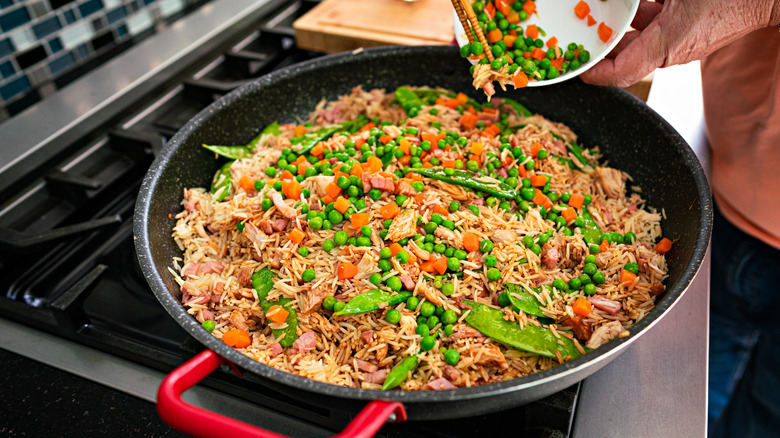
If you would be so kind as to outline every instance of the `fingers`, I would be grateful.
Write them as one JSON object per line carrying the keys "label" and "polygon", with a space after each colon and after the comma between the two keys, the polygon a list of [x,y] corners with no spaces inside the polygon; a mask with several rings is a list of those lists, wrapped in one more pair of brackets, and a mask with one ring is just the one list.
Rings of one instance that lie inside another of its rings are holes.
{"label": "fingers", "polygon": [[625,87],[637,82],[645,76],[664,64],[666,57],[666,48],[660,26],[652,24],[643,31],[637,33],[613,59],[604,59],[580,76],[585,82],[597,85],[609,85]]}
{"label": "fingers", "polygon": [[646,1],[642,1],[639,5],[635,16],[631,24],[634,29],[641,30],[645,29],[655,18],[661,11],[663,7],[662,3]]}
{"label": "fingers", "polygon": [[634,40],[639,37],[640,33],[639,31],[628,31],[623,37],[617,44],[606,56],[607,59],[613,59],[629,45]]}

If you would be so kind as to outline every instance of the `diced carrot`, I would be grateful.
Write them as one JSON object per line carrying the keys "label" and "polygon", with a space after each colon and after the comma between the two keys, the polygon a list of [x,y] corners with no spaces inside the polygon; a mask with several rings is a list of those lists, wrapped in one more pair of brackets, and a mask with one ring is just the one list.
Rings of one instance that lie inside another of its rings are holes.
{"label": "diced carrot", "polygon": [[600,40],[606,43],[610,38],[611,37],[613,32],[612,28],[608,26],[603,22],[602,21],[599,25],[597,30]]}
{"label": "diced carrot", "polygon": [[[508,14],[506,14],[505,19],[510,23],[517,23],[520,21],[518,13],[513,10]],[[509,30],[510,34],[511,34],[512,30]],[[516,35],[516,30],[515,33]]]}
{"label": "diced carrot", "polygon": [[380,213],[385,220],[394,218],[398,214],[400,210],[398,206],[395,202],[389,202],[384,206],[380,208]]}
{"label": "diced carrot", "polygon": [[434,143],[436,140],[436,134],[427,132],[429,133],[425,133],[421,134],[421,137],[422,141],[430,141],[428,142]]}
{"label": "diced carrot", "polygon": [[433,166],[430,162],[426,162],[423,164],[423,168],[432,168]]}
{"label": "diced carrot", "polygon": [[485,13],[488,15],[491,20],[495,17],[495,7],[493,3],[494,2],[487,2],[486,6],[485,7]]}
{"label": "diced carrot", "polygon": [[285,322],[289,314],[290,313],[281,306],[277,305],[272,305],[269,309],[265,314],[267,318],[275,323],[280,324]]}
{"label": "diced carrot", "polygon": [[477,142],[473,142],[471,145],[470,151],[472,154],[476,154],[478,155],[482,153],[484,149],[484,145],[481,143]]}
{"label": "diced carrot", "polygon": [[304,161],[306,161],[306,157],[302,155],[299,155],[297,159],[293,161],[292,165],[297,165]]}
{"label": "diced carrot", "polygon": [[494,29],[494,30],[488,33],[486,37],[488,42],[491,44],[493,44],[502,39],[503,36],[500,29]]}
{"label": "diced carrot", "polygon": [[531,148],[531,153],[533,157],[537,157],[538,156],[538,152],[542,149],[542,145],[539,143],[535,143]]}
{"label": "diced carrot", "polygon": [[471,105],[468,106],[465,111],[472,114],[476,115],[478,113],[476,109]]}
{"label": "diced carrot", "polygon": [[609,248],[609,242],[606,240],[604,240],[599,246],[599,247],[602,253],[608,250]]}
{"label": "diced carrot", "polygon": [[308,161],[305,161],[300,163],[297,167],[297,171],[298,175],[303,176],[305,176],[305,173],[308,168],[313,167]]}
{"label": "diced carrot", "polygon": [[369,122],[360,129],[359,132],[363,132],[368,131],[376,127],[376,124],[372,122]]}
{"label": "diced carrot", "polygon": [[479,250],[479,241],[478,237],[474,234],[469,233],[463,236],[463,245],[466,250],[470,252]]}
{"label": "diced carrot", "polygon": [[514,157],[510,154],[511,155],[507,155],[501,162],[505,167],[508,166],[514,161]]}
{"label": "diced carrot", "polygon": [[672,246],[672,241],[667,238],[663,238],[655,247],[655,251],[660,254],[664,254],[670,250],[671,250]]}
{"label": "diced carrot", "polygon": [[432,255],[431,255],[430,259],[420,264],[420,269],[421,271],[430,273],[434,272],[434,267],[433,267],[436,261],[436,258]]}
{"label": "diced carrot", "polygon": [[303,136],[306,132],[306,127],[302,126],[303,125],[299,125],[295,127],[294,134],[296,137],[301,136]]}
{"label": "diced carrot", "polygon": [[468,101],[468,96],[461,92],[459,92],[456,96],[455,100],[456,99],[460,105],[465,105]]}
{"label": "diced carrot", "polygon": [[525,31],[525,35],[534,39],[537,39],[539,35],[538,27],[534,24],[532,24],[527,26]]}
{"label": "diced carrot", "polygon": [[334,198],[329,195],[327,195],[323,197],[322,196],[321,201],[326,205],[327,205],[333,202],[334,202]]}
{"label": "diced carrot", "polygon": [[347,211],[347,210],[350,206],[350,204],[348,200],[341,196],[340,196],[336,199],[335,203],[334,208],[342,214]]}
{"label": "diced carrot", "polygon": [[545,55],[546,55],[545,51],[540,48],[536,47],[531,51],[531,57],[534,59],[541,60],[545,59]]}
{"label": "diced carrot", "polygon": [[586,17],[590,12],[590,6],[584,1],[580,1],[574,8],[575,15],[579,18],[581,19],[585,19]]}
{"label": "diced carrot", "polygon": [[352,168],[350,172],[350,175],[352,175],[360,177],[364,170],[360,164],[359,163],[355,163]]}
{"label": "diced carrot", "polygon": [[386,144],[393,140],[393,137],[388,134],[384,134],[378,139],[384,144]]}
{"label": "diced carrot", "polygon": [[358,229],[366,225],[368,225],[369,221],[369,213],[355,213],[350,217],[350,221],[353,228]]}
{"label": "diced carrot", "polygon": [[524,2],[522,9],[529,15],[533,14],[536,10],[536,6],[535,2],[531,0],[528,0]]}
{"label": "diced carrot", "polygon": [[327,195],[334,199],[339,196],[342,190],[339,186],[332,182],[328,184],[327,184],[325,188],[325,191]]}
{"label": "diced carrot", "polygon": [[394,258],[399,252],[404,251],[404,249],[398,242],[391,244],[390,247],[389,247]]}
{"label": "diced carrot", "polygon": [[509,48],[513,47],[514,43],[517,39],[517,36],[509,35],[505,35],[503,38],[504,43],[506,44],[508,48]]}
{"label": "diced carrot", "polygon": [[591,16],[593,15],[588,14],[587,17],[587,23],[588,27],[590,27],[596,24],[598,22]]}
{"label": "diced carrot", "polygon": [[547,209],[551,208],[552,204],[548,197],[544,195],[542,191],[537,188],[534,192],[534,196],[533,201],[535,204],[543,206]]}
{"label": "diced carrot", "polygon": [[413,254],[409,253],[408,255],[409,257],[406,264],[413,265],[411,264],[416,264],[417,260],[417,259]]}
{"label": "diced carrot", "polygon": [[305,236],[305,233],[300,230],[296,228],[295,228],[290,232],[289,236],[290,240],[297,244],[300,244]]}
{"label": "diced carrot", "polygon": [[290,199],[299,200],[301,195],[302,189],[301,185],[295,180],[291,180],[288,185],[286,193],[284,193],[286,197]]}
{"label": "diced carrot", "polygon": [[561,211],[561,216],[565,219],[567,223],[574,220],[577,216],[577,215],[576,211],[572,208],[570,207],[562,212]]}
{"label": "diced carrot", "polygon": [[411,162],[411,158],[413,158],[409,155],[405,155],[398,159],[398,161],[399,163],[404,166],[408,166]]}
{"label": "diced carrot", "polygon": [[280,179],[283,180],[289,180],[294,179],[294,175],[288,170],[286,170],[280,175]]}
{"label": "diced carrot", "polygon": [[225,333],[222,338],[224,343],[230,347],[239,348],[244,348],[250,345],[251,341],[248,332],[244,330],[240,329],[234,329]]}
{"label": "diced carrot", "polygon": [[577,194],[572,194],[569,199],[568,205],[575,208],[582,208],[582,207],[584,203],[584,196]]}
{"label": "diced carrot", "polygon": [[529,177],[531,184],[532,187],[542,187],[547,183],[546,176],[544,175],[534,175]]}
{"label": "diced carrot", "polygon": [[485,132],[489,133],[491,137],[494,136],[498,135],[501,131],[499,127],[494,124],[491,124],[485,128]]}
{"label": "diced carrot", "polygon": [[354,142],[355,140],[355,145],[358,150],[365,144],[366,144],[366,140],[361,137],[358,137],[353,139]]}
{"label": "diced carrot", "polygon": [[424,203],[425,199],[424,195],[423,194],[419,194],[415,196],[415,201],[418,205],[422,205]]}
{"label": "diced carrot", "polygon": [[337,183],[338,179],[342,176],[350,177],[349,176],[349,175],[338,170],[334,172],[334,174],[332,182]]}
{"label": "diced carrot", "polygon": [[552,59],[554,60],[550,60],[551,66],[553,66],[559,70],[559,72],[562,68],[563,62],[564,62],[564,58],[563,57],[559,57],[557,58]]}
{"label": "diced carrot", "polygon": [[511,10],[509,5],[507,1],[505,0],[494,0],[495,8],[504,15],[506,16]]}
{"label": "diced carrot", "polygon": [[573,303],[572,308],[574,314],[580,316],[584,317],[589,315],[592,310],[592,306],[590,302],[586,299],[581,296]]}
{"label": "diced carrot", "polygon": [[434,270],[440,274],[440,275],[444,274],[447,270],[448,260],[446,256],[443,256],[437,260],[433,265]]}
{"label": "diced carrot", "polygon": [[518,69],[516,73],[512,76],[512,80],[515,87],[516,88],[523,88],[527,86],[529,82],[529,79],[526,74]]}
{"label": "diced carrot", "polygon": [[433,213],[438,213],[444,216],[447,216],[449,213],[449,211],[445,208],[442,206],[438,204],[437,204],[433,206]]}
{"label": "diced carrot", "polygon": [[624,284],[628,284],[632,283],[636,279],[637,275],[625,269],[621,270],[621,271],[619,283]]}
{"label": "diced carrot", "polygon": [[254,189],[254,183],[251,178],[247,177],[249,176],[243,175],[239,180],[239,185],[244,191],[249,192],[253,191]]}
{"label": "diced carrot", "polygon": [[546,42],[548,48],[552,48],[558,45],[558,39],[554,36],[549,39],[548,38],[547,44]]}
{"label": "diced carrot", "polygon": [[442,167],[447,168],[455,168],[455,160],[444,160],[442,163]]}
{"label": "diced carrot", "polygon": [[[461,106],[460,102],[455,98],[451,98],[453,99],[449,99],[444,102],[444,105],[452,109],[456,109],[459,106]],[[437,142],[439,139],[437,135],[437,137]]]}
{"label": "diced carrot", "polygon": [[469,130],[474,129],[478,120],[478,116],[468,113],[462,116],[460,122],[461,126],[466,129]]}
{"label": "diced carrot", "polygon": [[406,156],[410,154],[411,144],[409,141],[404,138],[403,138],[399,140],[399,147],[403,152]]}
{"label": "diced carrot", "polygon": [[518,166],[519,175],[521,178],[525,178],[528,176],[526,168],[523,166]]}
{"label": "diced carrot", "polygon": [[354,277],[358,272],[358,268],[354,264],[345,262],[339,264],[337,268],[338,275],[338,279],[342,280],[345,279],[350,279]]}
{"label": "diced carrot", "polygon": [[313,148],[312,147],[311,154],[319,158],[323,157],[324,151],[324,147],[322,142],[318,142]]}
{"label": "diced carrot", "polygon": [[367,163],[369,167],[369,171],[370,173],[374,173],[378,172],[382,170],[382,163],[381,159],[375,156],[372,156],[368,158]]}

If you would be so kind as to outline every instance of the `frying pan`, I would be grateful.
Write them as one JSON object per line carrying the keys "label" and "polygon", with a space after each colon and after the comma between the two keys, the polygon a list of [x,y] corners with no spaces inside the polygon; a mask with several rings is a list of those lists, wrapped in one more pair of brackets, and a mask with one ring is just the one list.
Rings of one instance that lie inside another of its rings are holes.
{"label": "frying pan", "polygon": [[364,89],[381,88],[392,91],[399,85],[438,86],[463,92],[478,100],[485,99],[471,86],[467,66],[453,45],[377,48],[322,57],[271,73],[228,94],[199,113],[176,134],[156,158],[142,184],[136,206],[134,228],[139,263],[154,294],[174,319],[208,349],[172,373],[164,382],[158,395],[158,410],[165,421],[186,432],[201,435],[255,434],[259,436],[278,436],[181,402],[179,395],[226,360],[243,370],[245,375],[287,395],[352,413],[366,407],[347,429],[365,436],[377,430],[386,419],[428,420],[472,416],[508,408],[542,398],[578,382],[607,364],[664,316],[690,284],[705,255],[712,225],[712,203],[706,177],[694,153],[672,127],[642,102],[621,89],[589,86],[577,79],[548,87],[504,92],[539,114],[570,126],[586,147],[599,146],[612,166],[629,172],[650,206],[665,209],[664,234],[676,243],[667,255],[669,270],[666,293],[660,297],[656,308],[629,330],[631,336],[615,340],[584,356],[542,372],[508,381],[446,391],[387,392],[337,386],[296,376],[259,363],[229,347],[203,329],[181,306],[179,288],[168,270],[174,257],[182,255],[171,236],[185,187],[208,187],[219,163],[201,144],[244,144],[270,122],[297,122],[296,116],[305,118],[321,98],[334,99],[360,84]]}

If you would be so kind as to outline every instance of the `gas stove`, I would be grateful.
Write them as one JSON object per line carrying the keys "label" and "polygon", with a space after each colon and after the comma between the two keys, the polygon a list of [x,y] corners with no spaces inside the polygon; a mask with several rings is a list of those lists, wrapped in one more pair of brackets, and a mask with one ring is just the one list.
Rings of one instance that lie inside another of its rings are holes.
{"label": "gas stove", "polygon": [[[0,127],[4,145],[0,161],[0,347],[152,402],[159,378],[204,348],[180,328],[157,301],[145,281],[135,255],[132,232],[132,212],[142,177],[166,141],[194,115],[224,94],[268,72],[323,55],[295,48],[292,22],[317,2],[272,0],[214,0],[159,35],[148,40]],[[327,436],[342,428],[353,415],[291,398],[248,379],[239,379],[227,370],[219,370],[184,397],[194,403],[276,431],[297,436]],[[387,425],[379,432],[383,436],[476,436],[513,430],[530,437],[566,437],[571,432],[579,390],[579,384],[547,398],[522,407],[473,418]],[[13,424],[12,417],[0,423]]]}

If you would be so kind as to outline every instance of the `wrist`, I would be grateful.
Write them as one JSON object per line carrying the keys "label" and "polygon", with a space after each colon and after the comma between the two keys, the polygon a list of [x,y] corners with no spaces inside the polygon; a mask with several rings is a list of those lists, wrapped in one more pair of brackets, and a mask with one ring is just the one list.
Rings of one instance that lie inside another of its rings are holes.
{"label": "wrist", "polygon": [[780,0],[774,0],[770,13],[768,26],[780,26]]}

